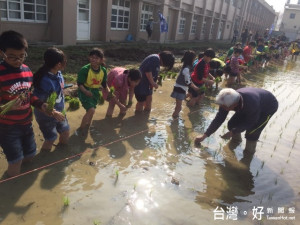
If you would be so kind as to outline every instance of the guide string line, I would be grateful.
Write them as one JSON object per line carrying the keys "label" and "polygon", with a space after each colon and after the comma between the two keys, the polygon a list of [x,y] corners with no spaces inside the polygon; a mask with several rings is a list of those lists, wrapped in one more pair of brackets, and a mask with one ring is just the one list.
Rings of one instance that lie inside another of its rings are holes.
{"label": "guide string line", "polygon": [[[90,151],[90,149],[87,149],[77,154],[72,155],[70,156],[45,165],[28,171],[21,173],[18,175],[4,179],[0,180],[0,184],[7,182],[34,172],[44,169],[49,167],[63,162],[80,156],[85,153]],[[149,129],[148,127],[147,129],[143,130],[128,136],[115,140],[105,144],[99,146],[98,148],[105,147],[113,144],[130,138],[146,132],[150,130]],[[190,114],[192,114],[200,110],[201,109],[198,109],[194,111],[189,113]],[[172,121],[174,121],[178,120],[178,118],[177,118]]]}

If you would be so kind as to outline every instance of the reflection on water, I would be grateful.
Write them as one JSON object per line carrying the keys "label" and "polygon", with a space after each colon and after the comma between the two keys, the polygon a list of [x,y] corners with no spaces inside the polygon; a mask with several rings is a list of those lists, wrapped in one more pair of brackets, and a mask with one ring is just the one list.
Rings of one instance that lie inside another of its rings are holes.
{"label": "reflection on water", "polygon": [[[31,169],[85,151],[78,157],[0,185],[0,223],[8,224],[94,224],[99,221],[103,224],[192,224],[215,224],[213,210],[219,207],[237,206],[239,210],[238,219],[240,224],[257,224],[261,222],[252,220],[252,208],[259,206],[274,209],[274,215],[278,214],[277,207],[285,207],[286,217],[288,208],[296,207],[295,215],[300,220],[299,210],[300,170],[298,165],[300,133],[300,95],[299,64],[287,62],[282,68],[262,70],[255,74],[247,74],[244,78],[249,86],[262,87],[274,93],[279,101],[279,109],[263,132],[254,155],[244,155],[245,140],[237,143],[222,140],[219,136],[227,131],[226,123],[213,135],[205,141],[201,147],[194,147],[193,142],[194,137],[205,130],[217,111],[214,99],[219,91],[213,90],[207,92],[207,96],[200,106],[190,109],[184,105],[181,117],[177,120],[171,119],[175,101],[169,97],[174,80],[165,81],[163,87],[154,94],[153,111],[149,114],[134,115],[133,109],[129,110],[125,118],[114,117],[110,119],[104,119],[106,106],[98,108],[87,140],[82,140],[76,135],[72,136],[70,146],[66,149],[57,149],[45,155],[40,153]],[[73,133],[84,111],[69,112],[70,124],[74,124]],[[269,221],[265,218],[262,224],[282,224],[282,221]],[[68,207],[63,207],[62,198],[67,196],[70,202]],[[221,224],[231,224],[235,221],[225,220]],[[289,221],[289,224],[297,224],[297,221]],[[39,146],[41,141],[37,139]]]}

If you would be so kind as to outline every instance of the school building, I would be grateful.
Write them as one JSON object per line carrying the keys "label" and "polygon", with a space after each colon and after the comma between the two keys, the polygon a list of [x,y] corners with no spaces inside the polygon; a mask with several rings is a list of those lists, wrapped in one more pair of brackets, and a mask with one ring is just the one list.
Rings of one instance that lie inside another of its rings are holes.
{"label": "school building", "polygon": [[285,36],[289,38],[290,41],[292,41],[300,38],[300,0],[292,0],[286,2],[284,11],[283,15],[282,20],[280,27],[280,31],[285,33]]}
{"label": "school building", "polygon": [[[21,33],[26,37],[29,42],[52,42],[57,44],[72,45],[82,42],[95,42],[124,41],[129,34],[133,39],[138,41],[147,39],[146,26],[148,19],[152,16],[154,19],[153,34],[151,40],[155,42],[168,42],[194,40],[227,40],[232,38],[234,29],[238,29],[240,34],[244,28],[248,28],[254,34],[257,30],[262,34],[266,28],[270,28],[273,23],[276,16],[275,10],[263,0],[0,0],[0,32],[12,29]],[[168,33],[160,33],[159,13],[162,13],[168,23]]]}

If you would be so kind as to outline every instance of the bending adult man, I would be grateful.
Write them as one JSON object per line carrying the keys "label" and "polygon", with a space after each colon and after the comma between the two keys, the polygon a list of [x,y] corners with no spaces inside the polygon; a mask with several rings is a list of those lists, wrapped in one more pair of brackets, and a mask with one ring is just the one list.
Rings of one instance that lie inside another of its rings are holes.
{"label": "bending adult man", "polygon": [[268,91],[262,89],[249,87],[236,90],[230,88],[226,88],[220,91],[220,92],[216,98],[216,102],[219,106],[219,110],[214,119],[204,134],[195,138],[195,143],[198,144],[215,132],[225,120],[230,110],[231,111],[235,111],[235,113],[228,122],[228,127],[229,131],[221,137],[224,139],[235,138],[239,138],[241,132],[246,131],[245,137],[246,139],[246,150],[251,151],[255,151],[256,143],[262,131],[271,117],[278,109],[278,102],[274,95]]}

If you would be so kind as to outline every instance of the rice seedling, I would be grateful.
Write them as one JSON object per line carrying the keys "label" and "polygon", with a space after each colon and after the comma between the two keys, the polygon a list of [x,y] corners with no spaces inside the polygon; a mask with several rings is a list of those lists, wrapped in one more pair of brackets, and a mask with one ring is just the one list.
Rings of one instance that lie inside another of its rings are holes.
{"label": "rice seedling", "polygon": [[1,111],[0,112],[0,116],[5,116],[3,115],[7,114],[7,112],[11,110],[11,109],[15,104],[17,100],[17,98],[14,99],[1,106],[0,107]]}
{"label": "rice seedling", "polygon": [[269,193],[268,198],[269,201],[271,201],[273,197],[273,193]]}
{"label": "rice seedling", "polygon": [[158,76],[157,80],[157,84],[160,86],[162,86],[162,82],[163,78],[162,76]]}
{"label": "rice seedling", "polygon": [[256,178],[259,174],[259,171],[257,169]]}
{"label": "rice seedling", "polygon": [[192,143],[192,140],[190,139],[188,139],[188,146],[190,147]]}
{"label": "rice seedling", "polygon": [[104,100],[103,96],[102,91],[99,91],[99,96],[98,103],[99,105],[103,105],[104,104]]}
{"label": "rice seedling", "polygon": [[114,185],[116,185],[118,181],[119,177],[119,172],[118,168],[115,172],[115,178]]}
{"label": "rice seedling", "polygon": [[64,78],[65,82],[72,82],[70,83],[74,82],[75,83],[77,79],[77,76],[75,76],[71,74],[64,74]]}
{"label": "rice seedling", "polygon": [[260,205],[262,202],[264,197],[263,194],[260,200]]}
{"label": "rice seedling", "polygon": [[193,131],[193,129],[191,128],[187,128],[186,131],[189,136]]}
{"label": "rice seedling", "polygon": [[200,87],[199,86],[199,91],[197,91],[201,93],[206,91],[206,86],[204,85]]}
{"label": "rice seedling", "polygon": [[0,107],[1,111],[0,112],[0,117],[3,116],[9,112],[15,104],[18,99],[24,100],[26,99],[26,95],[25,93],[21,93],[19,96],[12,100],[1,106]]}
{"label": "rice seedling", "polygon": [[222,80],[222,78],[221,77],[217,77],[216,76],[215,81],[217,84],[221,82]]}
{"label": "rice seedling", "polygon": [[275,185],[277,185],[278,181],[277,176],[275,180]]}
{"label": "rice seedling", "polygon": [[80,103],[78,98],[72,98],[69,102],[69,109],[73,111],[79,109],[80,107]]}
{"label": "rice seedling", "polygon": [[175,132],[173,132],[173,138],[176,139],[177,139],[177,133]]}
{"label": "rice seedling", "polygon": [[166,76],[166,74],[164,73],[160,73],[160,75],[158,76],[162,77],[162,80],[165,80]]}
{"label": "rice seedling", "polygon": [[177,74],[178,73],[174,72],[171,74],[171,78],[174,79],[176,78]]}
{"label": "rice seedling", "polygon": [[64,196],[63,199],[63,203],[65,207],[69,206],[69,198],[66,196]]}
{"label": "rice seedling", "polygon": [[71,96],[65,96],[65,102],[69,102],[72,98]]}
{"label": "rice seedling", "polygon": [[149,193],[149,196],[151,199],[152,195],[153,190],[151,189]]}
{"label": "rice seedling", "polygon": [[53,111],[56,101],[57,97],[57,93],[56,92],[52,92],[48,98],[46,102],[47,104],[47,109],[46,109],[48,113],[51,113]]}
{"label": "rice seedling", "polygon": [[284,171],[284,168],[282,168],[280,174],[282,175]]}
{"label": "rice seedling", "polygon": [[265,162],[263,161],[262,160],[261,169],[263,169]]}
{"label": "rice seedling", "polygon": [[112,85],[112,87],[110,87],[110,92],[109,92],[113,97],[114,95],[115,89]]}
{"label": "rice seedling", "polygon": [[295,133],[295,134],[292,145],[292,150],[294,148],[296,141],[299,130]]}
{"label": "rice seedling", "polygon": [[102,222],[98,220],[94,220],[93,223],[93,225],[100,225],[101,223]]}
{"label": "rice seedling", "polygon": [[220,142],[219,146],[220,145],[218,150],[214,152],[214,157],[216,160],[216,158],[220,153],[222,149],[222,145]]}

